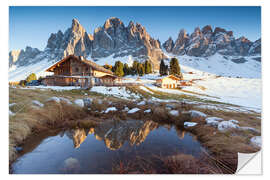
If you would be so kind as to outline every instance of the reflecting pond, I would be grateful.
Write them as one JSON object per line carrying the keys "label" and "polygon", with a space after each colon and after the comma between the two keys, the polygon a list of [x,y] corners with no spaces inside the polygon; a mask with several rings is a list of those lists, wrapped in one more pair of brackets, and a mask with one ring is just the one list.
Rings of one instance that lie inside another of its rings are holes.
{"label": "reflecting pond", "polygon": [[[137,161],[139,156],[142,159],[152,157],[165,157],[174,155],[177,153],[189,154],[195,157],[199,157],[203,148],[194,136],[173,126],[167,125],[160,125],[152,121],[125,120],[127,121],[111,121],[103,123],[94,128],[86,129],[76,129],[61,131],[56,135],[45,138],[33,149],[23,155],[12,165],[13,173],[24,174],[51,174],[74,173],[85,173],[89,174],[108,173],[114,173],[113,169],[122,162],[133,162]],[[25,147],[28,147],[26,142]]]}

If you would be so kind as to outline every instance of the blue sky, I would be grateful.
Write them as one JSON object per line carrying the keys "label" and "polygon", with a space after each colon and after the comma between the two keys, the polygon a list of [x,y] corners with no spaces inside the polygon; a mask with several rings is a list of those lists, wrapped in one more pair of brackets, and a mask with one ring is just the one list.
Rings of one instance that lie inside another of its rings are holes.
{"label": "blue sky", "polygon": [[142,24],[151,36],[159,40],[163,43],[170,35],[175,40],[177,37],[179,30],[183,28],[187,30],[188,33],[192,33],[195,27],[202,27],[209,24],[213,28],[218,27],[222,27],[228,30],[232,30],[236,38],[244,36],[253,41],[261,37],[261,7],[214,7],[189,7],[185,6],[179,7],[133,7],[86,7],[88,6],[81,7],[77,6],[61,7],[62,6],[54,7],[53,6],[47,7],[39,7],[31,6],[32,7],[21,6],[9,7],[9,49],[23,49],[27,46],[35,47],[43,50],[51,33],[54,33],[60,30],[64,32],[67,28],[71,26],[71,22],[73,18],[77,18],[87,32],[93,34],[95,28],[103,25],[106,19],[110,17],[118,17],[127,25],[131,20]]}

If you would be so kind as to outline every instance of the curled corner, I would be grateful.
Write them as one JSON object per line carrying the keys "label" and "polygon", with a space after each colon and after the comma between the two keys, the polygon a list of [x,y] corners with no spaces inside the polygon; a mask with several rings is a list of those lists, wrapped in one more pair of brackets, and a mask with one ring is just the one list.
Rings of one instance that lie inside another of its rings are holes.
{"label": "curled corner", "polygon": [[255,153],[238,153],[238,162],[237,169],[235,174],[258,174],[256,175],[262,174],[261,159],[261,151],[259,151]]}

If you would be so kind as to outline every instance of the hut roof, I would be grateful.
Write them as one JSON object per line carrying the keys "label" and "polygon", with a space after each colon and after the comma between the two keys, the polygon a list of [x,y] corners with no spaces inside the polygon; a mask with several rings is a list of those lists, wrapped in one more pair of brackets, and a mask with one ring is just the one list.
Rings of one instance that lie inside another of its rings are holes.
{"label": "hut roof", "polygon": [[92,61],[80,58],[80,57],[74,55],[70,55],[66,57],[56,63],[50,67],[45,71],[50,72],[54,72],[54,68],[56,67],[65,61],[70,59],[72,59],[70,58],[75,59],[84,63],[90,66],[95,70],[103,72],[110,74],[113,74],[113,72],[99,65]]}
{"label": "hut roof", "polygon": [[165,78],[170,78],[176,80],[180,80],[182,79],[178,77],[173,75],[170,75],[163,77],[157,80],[161,80]]}

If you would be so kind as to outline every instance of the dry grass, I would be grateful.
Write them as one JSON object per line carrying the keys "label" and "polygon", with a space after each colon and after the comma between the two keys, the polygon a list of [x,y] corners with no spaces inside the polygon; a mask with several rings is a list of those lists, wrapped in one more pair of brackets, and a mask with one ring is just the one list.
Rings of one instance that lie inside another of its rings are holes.
{"label": "dry grass", "polygon": [[154,154],[144,158],[139,156],[135,156],[134,158],[124,161],[120,160],[113,163],[112,173],[117,174],[232,174],[236,171],[236,166],[231,167],[226,164],[226,162],[223,162],[209,155],[207,152],[203,151],[201,155],[197,158],[189,154],[185,154],[179,153],[169,156],[162,157],[161,155],[154,155]]}
{"label": "dry grass", "polygon": [[[193,133],[200,142],[205,147],[211,152],[208,158],[213,159],[213,162],[206,162],[203,158],[199,161],[191,156],[180,155],[176,159],[171,159],[153,160],[159,162],[156,164],[162,164],[162,168],[158,167],[154,167],[151,161],[141,159],[134,164],[124,162],[116,163],[114,172],[119,173],[191,173],[195,172],[204,173],[219,173],[222,168],[222,173],[231,173],[230,169],[224,170],[228,167],[235,167],[237,162],[237,152],[248,153],[255,152],[259,150],[249,144],[250,138],[255,134],[247,131],[232,130],[224,133],[218,131],[216,128],[206,125],[204,118],[192,118],[187,114],[181,112],[193,109],[198,110],[211,116],[220,117],[225,120],[234,119],[239,121],[241,126],[248,126],[260,130],[261,125],[260,114],[256,113],[251,113],[229,112],[211,109],[206,109],[196,108],[191,105],[183,103],[169,103],[175,106],[173,109],[178,111],[180,115],[177,117],[170,115],[165,103],[152,104],[148,104],[138,107],[137,102],[110,97],[105,97],[101,95],[87,92],[89,97],[94,99],[93,104],[90,111],[76,106],[63,103],[45,102],[51,96],[64,97],[73,100],[79,98],[84,98],[86,92],[77,90],[59,92],[50,90],[43,91],[39,90],[22,90],[10,88],[10,103],[17,103],[10,109],[17,114],[10,117],[9,124],[9,152],[10,162],[15,161],[17,154],[14,147],[23,143],[30,135],[50,129],[69,127],[73,128],[77,127],[86,128],[95,126],[99,122],[109,119],[120,120],[130,119],[147,120],[152,120],[162,124],[175,125],[182,130],[184,121],[198,122],[198,125],[185,129],[187,131]],[[39,109],[33,108],[31,102],[33,100],[38,100],[46,105]],[[132,114],[122,111],[126,105],[130,109],[137,107],[142,110]],[[130,90],[140,94],[147,98],[149,94],[142,92],[137,88],[130,88]],[[109,107],[116,107],[118,111],[106,113],[100,113]],[[151,113],[143,113],[147,109],[151,109]],[[102,104],[96,99],[102,99]],[[225,166],[220,169],[219,166]],[[160,94],[160,97],[164,95],[165,94]],[[198,164],[203,168],[199,168]]]}

